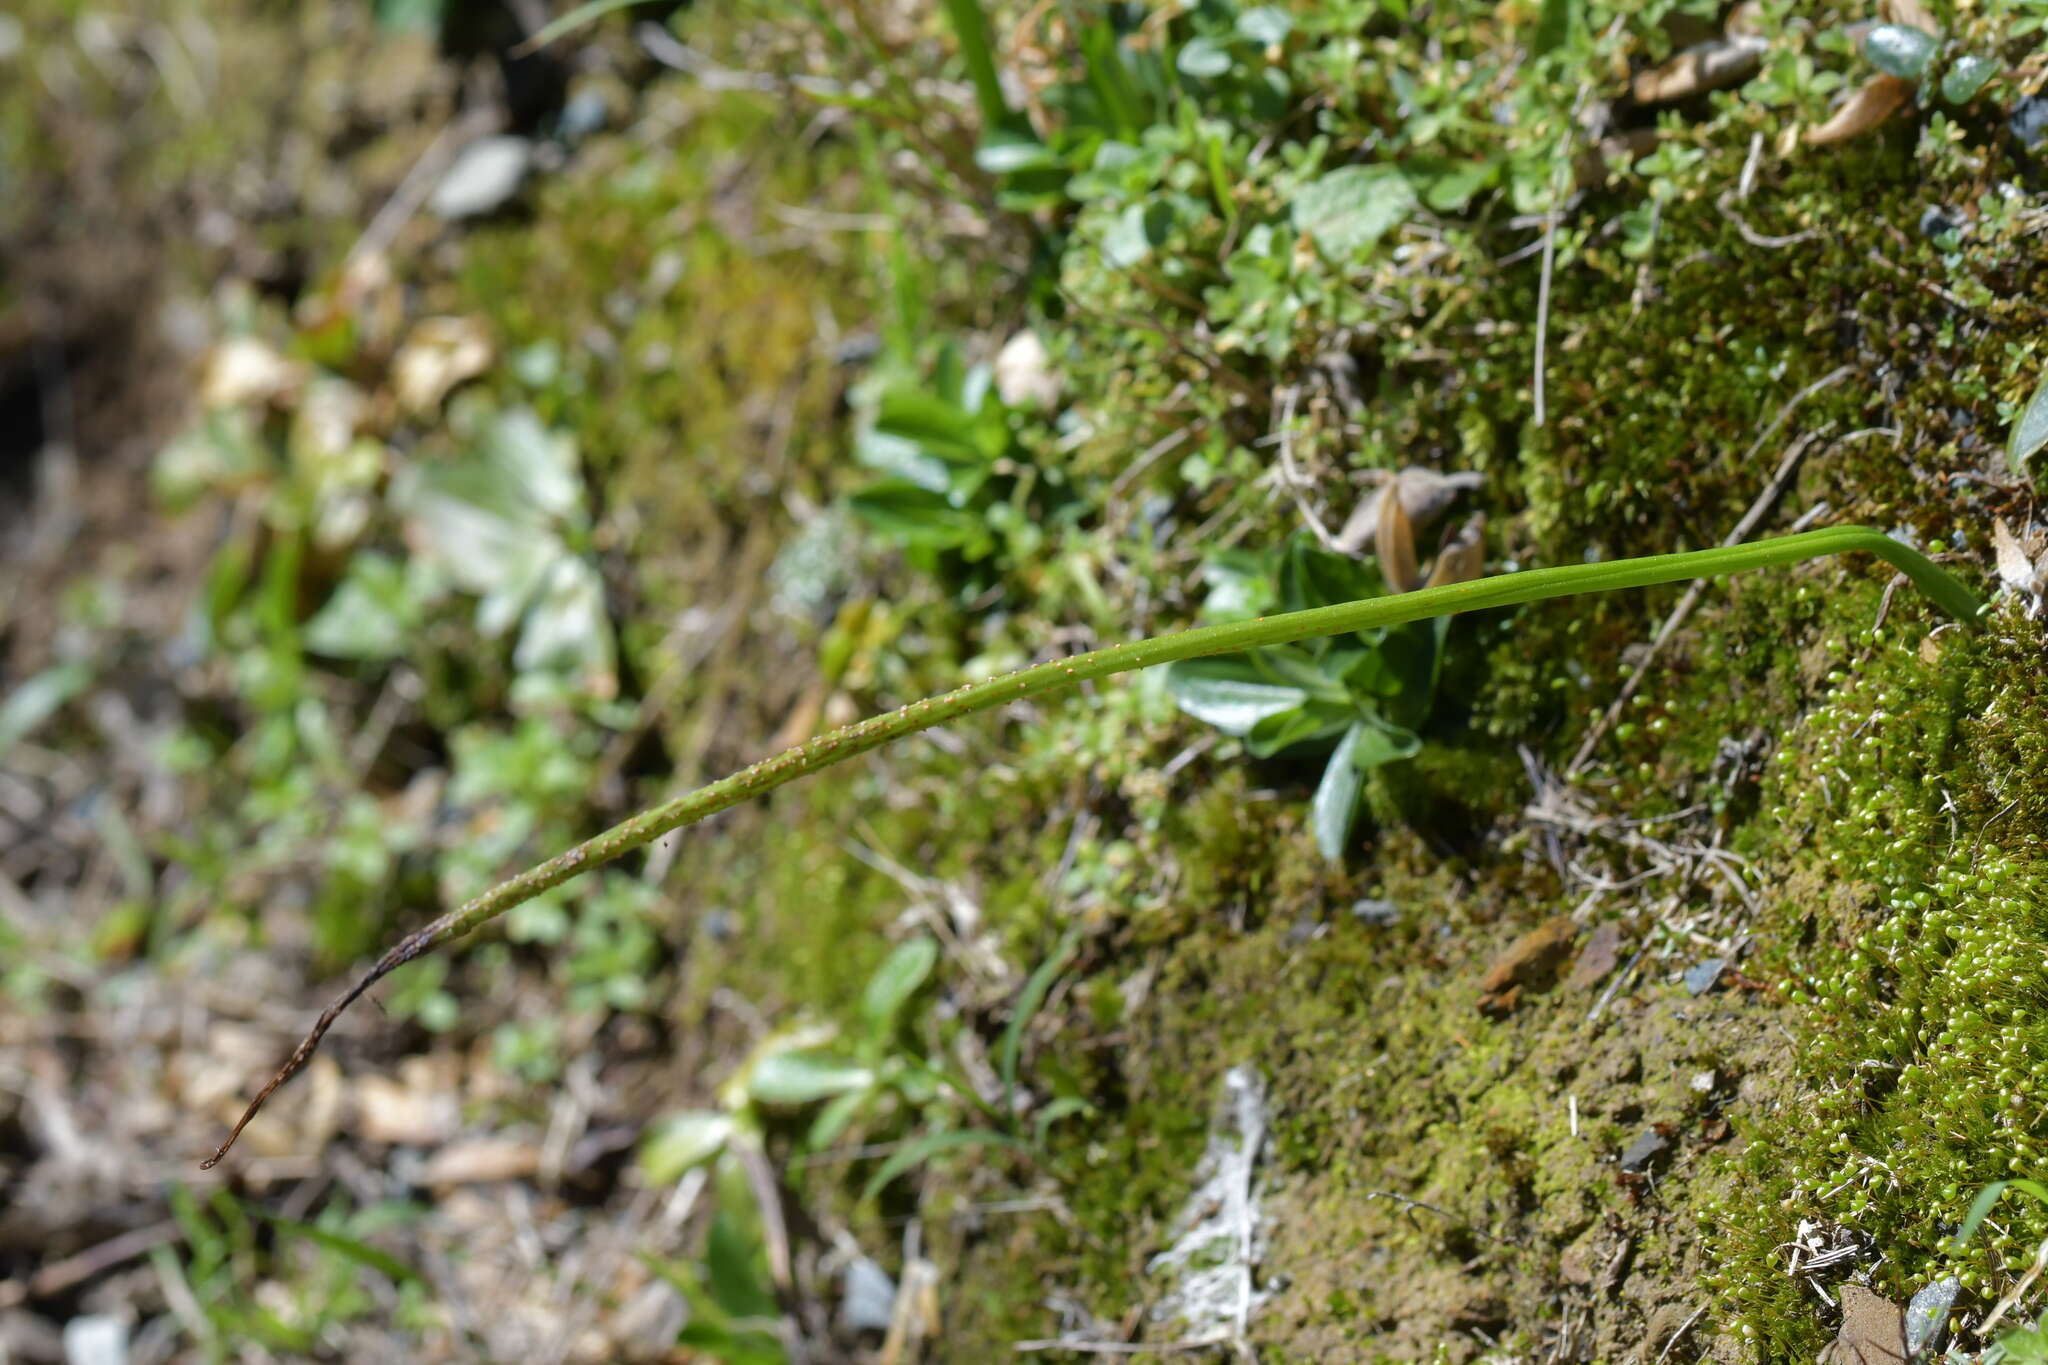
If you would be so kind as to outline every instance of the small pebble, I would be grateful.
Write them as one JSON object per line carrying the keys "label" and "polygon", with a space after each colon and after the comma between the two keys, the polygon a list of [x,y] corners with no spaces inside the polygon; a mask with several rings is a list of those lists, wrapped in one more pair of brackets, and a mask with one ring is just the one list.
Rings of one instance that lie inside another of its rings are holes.
{"label": "small pebble", "polygon": [[861,1256],[850,1261],[846,1267],[840,1313],[842,1322],[849,1331],[886,1331],[891,1324],[897,1289],[891,1278],[874,1260]]}
{"label": "small pebble", "polygon": [[2034,151],[2048,138],[2048,97],[2036,95],[2019,100],[2008,119],[2008,127],[2013,137],[2024,151]]}
{"label": "small pebble", "polygon": [[1639,1173],[1647,1169],[1650,1164],[1670,1147],[1670,1141],[1653,1128],[1645,1130],[1624,1152],[1619,1163],[1622,1171],[1632,1173]]}
{"label": "small pebble", "polygon": [[1703,995],[1716,988],[1727,965],[1726,959],[1717,957],[1703,960],[1687,970],[1684,976],[1684,984],[1688,992],[1695,997]]}
{"label": "small pebble", "polygon": [[533,145],[525,138],[509,135],[483,137],[463,148],[428,198],[428,208],[439,218],[456,220],[486,215],[506,205],[518,190],[533,163]]}
{"label": "small pebble", "polygon": [[1931,239],[1946,233],[1960,232],[1963,225],[1945,206],[1931,204],[1922,214],[1917,225],[1922,236]]}
{"label": "small pebble", "polygon": [[1391,900],[1368,898],[1355,901],[1349,910],[1353,917],[1366,924],[1382,927],[1392,926],[1399,921],[1399,906]]}
{"label": "small pebble", "polygon": [[63,1346],[65,1365],[126,1365],[128,1357],[128,1330],[120,1319],[105,1315],[90,1315],[73,1318],[66,1323],[63,1330]]}
{"label": "small pebble", "polygon": [[1915,1293],[1908,1306],[1905,1319],[1906,1338],[1908,1355],[1915,1359],[1922,1359],[1941,1349],[1946,1334],[1948,1317],[1961,1288],[1960,1279],[1947,1277],[1931,1283]]}

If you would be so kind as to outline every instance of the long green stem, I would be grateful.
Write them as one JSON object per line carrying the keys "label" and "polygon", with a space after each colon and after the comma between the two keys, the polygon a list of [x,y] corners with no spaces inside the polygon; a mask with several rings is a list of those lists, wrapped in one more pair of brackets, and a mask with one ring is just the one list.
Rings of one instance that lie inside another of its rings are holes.
{"label": "long green stem", "polygon": [[634,817],[513,877],[402,939],[326,1011],[272,1079],[264,1085],[205,1168],[216,1165],[270,1095],[304,1066],[340,1013],[389,972],[543,892],[666,834],[800,778],[916,732],[1005,703],[1043,695],[1092,679],[1163,664],[1558,597],[1633,588],[1725,575],[1843,553],[1868,552],[1889,562],[1946,612],[1968,626],[1975,623],[1982,605],[1961,583],[1914,550],[1868,527],[1839,527],[1748,544],[1611,562],[1540,569],[1160,636],[1059,659],[961,688],[822,735]]}

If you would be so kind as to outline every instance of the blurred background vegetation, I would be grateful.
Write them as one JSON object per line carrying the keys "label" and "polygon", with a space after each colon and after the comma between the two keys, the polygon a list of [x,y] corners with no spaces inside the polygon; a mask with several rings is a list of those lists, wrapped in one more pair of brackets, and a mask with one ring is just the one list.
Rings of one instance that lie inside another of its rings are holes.
{"label": "blurred background vegetation", "polygon": [[[1281,1359],[1772,1360],[1891,1351],[1908,1300],[1967,1357],[2036,1359],[2048,1137],[2048,730],[2037,621],[2048,567],[2032,493],[2044,315],[2041,4],[1641,0],[596,4],[525,0],[29,0],[0,18],[0,1360],[964,1361],[1159,1348]],[[402,968],[212,1173],[196,1164],[339,982],[408,928],[635,811],[830,727],[991,672],[1155,631],[1397,590],[1452,559],[1495,571],[1673,550],[1836,520],[1893,529],[2002,600],[1990,629],[1964,638],[1868,564],[1822,565],[1702,593],[1545,604],[1145,675],[939,731],[739,810],[521,906],[465,948]],[[2010,1198],[1956,1243],[1978,1189],[2017,1176]]]}

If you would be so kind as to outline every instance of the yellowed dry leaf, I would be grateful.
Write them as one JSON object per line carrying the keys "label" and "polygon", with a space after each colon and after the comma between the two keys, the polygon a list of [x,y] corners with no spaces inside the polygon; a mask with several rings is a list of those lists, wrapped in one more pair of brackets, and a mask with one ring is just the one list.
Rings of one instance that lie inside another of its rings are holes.
{"label": "yellowed dry leaf", "polygon": [[1411,466],[1386,477],[1381,485],[1359,503],[1334,538],[1335,547],[1349,554],[1364,554],[1373,552],[1380,516],[1381,500],[1390,488],[1397,491],[1412,528],[1425,528],[1443,514],[1461,492],[1479,489],[1484,477],[1474,471],[1446,474],[1421,466]]}
{"label": "yellowed dry leaf", "polygon": [[1940,33],[1941,29],[1927,9],[1917,0],[1880,0],[1879,13],[1889,23],[1912,27],[1932,35]]}
{"label": "yellowed dry leaf", "polygon": [[430,1187],[466,1184],[481,1184],[523,1179],[533,1174],[539,1166],[539,1148],[527,1140],[501,1137],[481,1137],[455,1142],[441,1148],[428,1160],[419,1177],[419,1183]]}
{"label": "yellowed dry leaf", "polygon": [[2031,529],[2024,537],[2015,535],[2003,518],[1996,518],[1993,525],[1993,540],[1996,565],[2001,581],[2014,592],[2032,596],[2040,596],[2048,579],[2048,533]]}
{"label": "yellowed dry leaf", "polygon": [[493,360],[493,348],[482,322],[473,318],[452,316],[426,317],[414,325],[393,359],[391,374],[393,389],[402,407],[417,415],[431,414],[455,386],[486,371]]}
{"label": "yellowed dry leaf", "polygon": [[1408,592],[1421,584],[1415,548],[1412,524],[1397,492],[1394,496],[1381,496],[1375,545],[1384,578],[1391,592]]}
{"label": "yellowed dry leaf", "polygon": [[1481,512],[1470,518],[1455,534],[1446,540],[1435,561],[1427,586],[1433,586],[1471,581],[1481,576],[1484,566],[1483,532],[1485,525],[1485,515]]}
{"label": "yellowed dry leaf", "polygon": [[1877,126],[1912,99],[1915,87],[1911,81],[1885,73],[1876,77],[1860,88],[1825,123],[1808,131],[1805,138],[1809,145],[1826,145],[1852,138]]}
{"label": "yellowed dry leaf", "polygon": [[287,398],[301,387],[305,377],[304,366],[285,358],[262,340],[246,336],[226,339],[213,348],[207,359],[200,383],[200,399],[207,407],[229,407]]}
{"label": "yellowed dry leaf", "polygon": [[1750,78],[1758,70],[1766,44],[1762,37],[1732,36],[1684,50],[1659,66],[1637,73],[1631,80],[1631,94],[1638,103],[1649,104],[1675,101],[1737,84]]}

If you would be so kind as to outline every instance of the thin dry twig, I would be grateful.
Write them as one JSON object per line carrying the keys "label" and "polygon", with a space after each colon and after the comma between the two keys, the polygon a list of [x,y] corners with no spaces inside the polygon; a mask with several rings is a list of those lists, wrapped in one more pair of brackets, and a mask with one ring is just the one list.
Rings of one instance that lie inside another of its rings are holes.
{"label": "thin dry twig", "polygon": [[1716,201],[1717,209],[1737,230],[1744,241],[1755,247],[1773,250],[1786,248],[1803,242],[1820,238],[1823,234],[1817,229],[1806,229],[1792,234],[1772,235],[1758,232],[1733,208],[1728,194],[1724,193]]}
{"label": "thin dry twig", "polygon": [[1706,1311],[1706,1306],[1702,1305],[1685,1320],[1667,1341],[1655,1364],[1660,1365],[1668,1358],[1678,1342]]}

